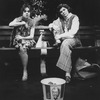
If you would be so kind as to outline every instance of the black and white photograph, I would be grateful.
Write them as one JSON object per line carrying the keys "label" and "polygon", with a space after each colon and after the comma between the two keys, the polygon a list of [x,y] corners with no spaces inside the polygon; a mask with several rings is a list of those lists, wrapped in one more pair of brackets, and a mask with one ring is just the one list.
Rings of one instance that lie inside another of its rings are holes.
{"label": "black and white photograph", "polygon": [[0,0],[0,100],[100,100],[100,0]]}

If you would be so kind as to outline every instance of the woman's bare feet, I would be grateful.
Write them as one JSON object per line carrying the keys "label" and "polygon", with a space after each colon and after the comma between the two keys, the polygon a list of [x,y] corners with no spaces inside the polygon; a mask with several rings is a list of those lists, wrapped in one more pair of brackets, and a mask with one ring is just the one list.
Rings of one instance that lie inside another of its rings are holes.
{"label": "woman's bare feet", "polygon": [[23,71],[22,81],[26,81],[28,77],[27,71]]}

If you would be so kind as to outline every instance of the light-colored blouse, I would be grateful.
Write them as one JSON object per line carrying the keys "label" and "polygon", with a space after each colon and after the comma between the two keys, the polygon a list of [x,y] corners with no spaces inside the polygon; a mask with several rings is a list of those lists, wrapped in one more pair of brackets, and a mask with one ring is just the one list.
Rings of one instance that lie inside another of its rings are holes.
{"label": "light-colored blouse", "polygon": [[62,36],[66,38],[67,37],[73,38],[79,29],[79,20],[78,16],[71,13],[70,12],[68,16],[67,16],[66,20],[63,21],[63,20],[58,17],[58,18],[51,23],[50,22],[49,27],[52,27],[54,29],[54,33],[56,34],[60,34],[64,35]]}

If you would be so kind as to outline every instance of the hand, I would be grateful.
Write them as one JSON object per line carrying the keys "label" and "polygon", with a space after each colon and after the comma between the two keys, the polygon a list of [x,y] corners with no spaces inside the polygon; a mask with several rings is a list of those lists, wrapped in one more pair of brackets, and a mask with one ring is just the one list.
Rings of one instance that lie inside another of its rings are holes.
{"label": "hand", "polygon": [[56,40],[56,43],[61,43],[61,41],[60,40]]}
{"label": "hand", "polygon": [[29,27],[27,23],[24,21],[20,22],[24,25],[25,25],[26,29],[27,28]]}
{"label": "hand", "polygon": [[25,27],[28,28],[29,27],[27,23],[25,23]]}
{"label": "hand", "polygon": [[57,40],[61,39],[61,36],[60,35],[56,35],[55,38]]}
{"label": "hand", "polygon": [[19,35],[18,34],[15,38],[18,40],[23,39],[23,37]]}
{"label": "hand", "polygon": [[27,23],[24,21],[19,22],[23,25],[25,25]]}
{"label": "hand", "polygon": [[53,28],[52,24],[48,24],[50,25],[48,26],[50,31],[54,30],[53,29]]}

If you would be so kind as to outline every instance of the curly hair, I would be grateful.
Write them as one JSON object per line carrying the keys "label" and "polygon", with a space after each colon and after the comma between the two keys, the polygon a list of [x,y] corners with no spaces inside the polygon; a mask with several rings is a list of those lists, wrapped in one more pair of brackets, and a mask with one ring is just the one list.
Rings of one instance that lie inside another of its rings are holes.
{"label": "curly hair", "polygon": [[24,4],[23,4],[20,11],[20,15],[22,15],[24,10],[26,10],[24,9],[28,7],[30,11],[31,14],[31,10],[32,10],[30,5],[26,3]]}
{"label": "curly hair", "polygon": [[69,13],[70,11],[71,13],[71,7],[66,4],[59,4],[57,8],[57,16],[62,17],[60,13],[60,9],[63,7],[67,9]]}

